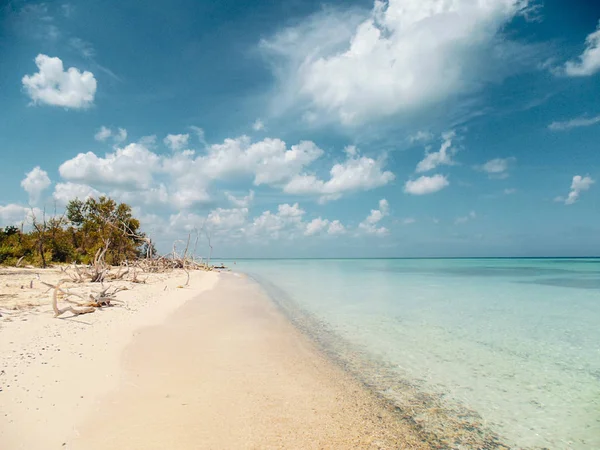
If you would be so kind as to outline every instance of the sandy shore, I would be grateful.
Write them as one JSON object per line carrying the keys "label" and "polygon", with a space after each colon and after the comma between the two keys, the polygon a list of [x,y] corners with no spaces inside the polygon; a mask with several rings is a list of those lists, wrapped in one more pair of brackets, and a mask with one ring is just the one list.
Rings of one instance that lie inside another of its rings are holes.
{"label": "sandy shore", "polygon": [[[166,292],[149,289],[155,296],[151,303],[125,318],[95,322],[91,325],[45,318],[43,326],[32,322],[18,332],[2,329],[1,360],[6,372],[0,379],[3,385],[10,383],[0,394],[0,448],[136,449],[339,448],[423,448],[411,429],[401,422],[360,384],[325,358],[315,346],[289,323],[255,283],[234,274],[199,273],[194,275],[190,289],[176,289],[178,280],[172,279]],[[112,315],[112,310],[89,316]],[[85,321],[86,315],[74,320]]]}
{"label": "sandy shore", "polygon": [[[147,284],[129,284],[130,290],[118,293],[119,306],[99,310],[94,313],[75,317],[53,318],[49,289],[41,284],[40,280],[53,283],[64,276],[57,270],[2,269],[0,279],[1,306],[4,312],[0,322],[0,449],[48,449],[61,448],[66,439],[76,433],[76,425],[81,418],[94,412],[97,400],[119,386],[122,375],[122,354],[139,328],[159,324],[191,298],[206,290],[211,289],[218,279],[218,274],[210,272],[192,272],[189,288],[179,288],[186,282],[186,275],[181,271],[143,276]],[[113,284],[127,285],[126,281]]]}

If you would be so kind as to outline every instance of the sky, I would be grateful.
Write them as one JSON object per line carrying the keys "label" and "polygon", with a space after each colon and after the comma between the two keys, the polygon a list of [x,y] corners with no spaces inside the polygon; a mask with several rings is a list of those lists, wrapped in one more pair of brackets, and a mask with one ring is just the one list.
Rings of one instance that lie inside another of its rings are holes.
{"label": "sky", "polygon": [[69,199],[105,195],[129,204],[162,253],[202,230],[209,235],[217,257],[365,257],[600,256],[600,3],[586,0],[560,1],[511,0],[265,1],[256,2],[175,0],[170,1],[90,0],[45,2],[8,1],[0,6],[0,226],[30,224],[32,215],[61,213]]}

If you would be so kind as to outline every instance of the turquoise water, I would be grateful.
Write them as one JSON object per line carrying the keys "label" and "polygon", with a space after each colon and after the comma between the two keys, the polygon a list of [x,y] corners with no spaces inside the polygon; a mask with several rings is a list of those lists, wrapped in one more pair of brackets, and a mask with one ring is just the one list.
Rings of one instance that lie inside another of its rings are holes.
{"label": "turquoise water", "polygon": [[273,285],[298,307],[322,321],[339,337],[393,368],[395,376],[409,381],[423,391],[437,394],[444,402],[461,405],[477,412],[483,425],[490,428],[513,448],[600,449],[600,259],[385,259],[381,260],[239,260],[233,268],[251,275],[260,282]]}

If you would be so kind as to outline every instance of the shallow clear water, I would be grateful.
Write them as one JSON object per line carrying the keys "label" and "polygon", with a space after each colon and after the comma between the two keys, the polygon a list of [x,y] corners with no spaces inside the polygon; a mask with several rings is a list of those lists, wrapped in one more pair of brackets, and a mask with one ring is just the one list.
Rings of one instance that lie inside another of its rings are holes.
{"label": "shallow clear water", "polygon": [[383,259],[372,260],[238,260],[233,268],[277,286],[299,307],[326,323],[337,335],[396,367],[398,376],[413,380],[423,389],[442,394],[449,401],[457,402],[478,412],[486,424],[512,446],[585,449],[600,448],[600,259]]}

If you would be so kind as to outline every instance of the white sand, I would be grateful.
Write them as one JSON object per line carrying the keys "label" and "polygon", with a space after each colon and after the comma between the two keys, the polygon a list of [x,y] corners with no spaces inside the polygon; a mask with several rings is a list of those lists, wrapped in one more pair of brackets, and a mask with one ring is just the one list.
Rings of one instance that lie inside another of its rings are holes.
{"label": "white sand", "polygon": [[[151,277],[148,284],[136,284],[131,290],[118,293],[118,299],[124,301],[124,305],[99,310],[92,314],[62,319],[54,318],[50,305],[50,293],[35,280],[32,291],[28,287],[34,273],[41,273],[44,279],[54,283],[60,276],[54,271],[19,271],[17,275],[11,274],[0,277],[0,293],[11,293],[10,304],[26,309],[16,314],[5,314],[0,323],[0,422],[0,449],[48,449],[61,448],[66,439],[76,433],[76,422],[94,410],[96,401],[119,385],[122,376],[121,359],[123,350],[130,342],[137,331],[143,327],[159,324],[189,299],[214,286],[219,274],[210,272],[192,272],[189,288],[177,288],[186,282],[186,277],[183,271]],[[32,305],[44,305],[33,309],[26,308]]]}
{"label": "white sand", "polygon": [[190,289],[177,289],[184,278],[171,278],[149,286],[141,286],[119,297],[127,300],[130,309],[113,308],[68,320],[53,319],[50,314],[29,315],[26,322],[16,321],[1,325],[0,361],[5,371],[0,377],[0,449],[15,449],[272,449],[425,448],[413,431],[352,378],[324,357],[314,345],[291,325],[256,284],[236,274],[194,273]]}

